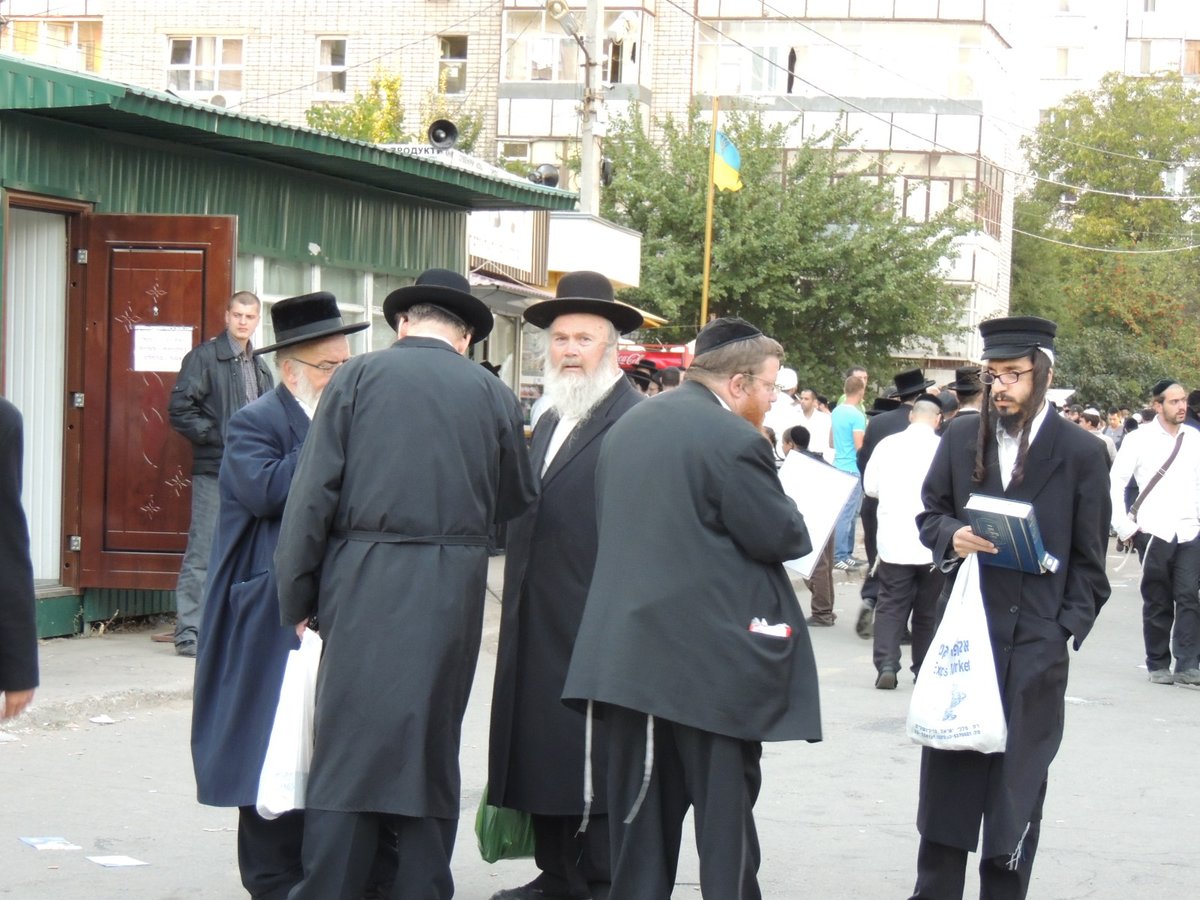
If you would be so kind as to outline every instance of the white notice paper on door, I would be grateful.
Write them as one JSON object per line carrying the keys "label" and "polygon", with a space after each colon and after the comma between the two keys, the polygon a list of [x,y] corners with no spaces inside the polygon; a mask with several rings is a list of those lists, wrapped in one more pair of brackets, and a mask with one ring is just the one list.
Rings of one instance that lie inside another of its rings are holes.
{"label": "white notice paper on door", "polygon": [[133,370],[139,372],[179,372],[183,358],[192,348],[193,326],[170,326],[136,325],[133,332],[134,360]]}

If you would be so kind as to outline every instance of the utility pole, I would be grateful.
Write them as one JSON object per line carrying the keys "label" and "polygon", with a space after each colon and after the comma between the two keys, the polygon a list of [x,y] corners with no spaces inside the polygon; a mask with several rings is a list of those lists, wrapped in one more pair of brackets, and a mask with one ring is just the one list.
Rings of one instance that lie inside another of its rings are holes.
{"label": "utility pole", "polygon": [[604,0],[587,0],[584,53],[585,57],[584,91],[581,116],[581,143],[580,210],[595,216],[599,216],[600,196],[599,170],[601,159],[601,137],[598,126],[603,77],[601,66],[603,58],[603,40]]}

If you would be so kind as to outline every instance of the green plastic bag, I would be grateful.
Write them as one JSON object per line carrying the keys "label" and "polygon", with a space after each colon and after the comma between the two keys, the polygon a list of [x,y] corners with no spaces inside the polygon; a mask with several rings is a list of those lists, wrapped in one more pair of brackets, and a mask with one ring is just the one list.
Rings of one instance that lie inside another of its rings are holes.
{"label": "green plastic bag", "polygon": [[530,814],[520,811],[488,805],[488,793],[485,787],[476,816],[475,829],[481,858],[490,864],[502,859],[528,858],[534,855],[535,843]]}

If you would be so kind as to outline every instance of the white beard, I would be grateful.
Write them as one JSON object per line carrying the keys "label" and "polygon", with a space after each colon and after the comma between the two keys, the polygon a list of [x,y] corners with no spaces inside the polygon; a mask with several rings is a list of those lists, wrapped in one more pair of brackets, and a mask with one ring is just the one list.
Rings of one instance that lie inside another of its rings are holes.
{"label": "white beard", "polygon": [[550,407],[556,411],[561,418],[585,419],[610,391],[619,371],[614,365],[605,360],[593,375],[574,374],[566,375],[561,367],[557,369],[547,362],[544,371],[544,394]]}
{"label": "white beard", "polygon": [[298,376],[295,394],[297,398],[314,411],[316,410],[322,391],[315,388],[310,381],[307,371],[301,368]]}

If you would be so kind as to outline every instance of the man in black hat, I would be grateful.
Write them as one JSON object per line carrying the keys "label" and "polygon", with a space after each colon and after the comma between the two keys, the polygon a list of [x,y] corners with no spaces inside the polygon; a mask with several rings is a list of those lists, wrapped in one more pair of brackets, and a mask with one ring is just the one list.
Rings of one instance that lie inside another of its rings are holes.
{"label": "man in black hat", "polygon": [[922,490],[925,511],[918,516],[921,538],[943,570],[951,571],[970,553],[994,553],[994,545],[972,532],[963,508],[973,492],[1032,503],[1046,550],[1061,562],[1056,571],[1035,575],[991,565],[980,566],[981,589],[1008,729],[1007,746],[1003,754],[923,749],[917,824],[921,834],[915,898],[961,898],[968,852],[977,849],[982,819],[981,896],[1001,900],[1025,897],[1038,840],[1049,765],[1061,743],[1070,640],[1078,650],[1110,592],[1104,567],[1110,506],[1106,491],[1107,461],[1102,444],[1050,412],[1044,397],[1052,379],[1055,323],[1035,317],[1011,317],[982,322],[985,398],[986,414],[956,418],[945,431]]}
{"label": "man in black hat", "polygon": [[[1121,541],[1132,541],[1142,561],[1143,634],[1150,683],[1200,685],[1200,519],[1197,514],[1197,474],[1200,470],[1200,433],[1185,425],[1187,391],[1170,378],[1159,381],[1151,390],[1154,418],[1126,436],[1112,466],[1110,488],[1113,507],[1112,525]],[[1125,488],[1132,477],[1140,492],[1132,510],[1126,512]],[[1171,671],[1172,654],[1175,658],[1175,672]]]}
{"label": "man in black hat", "polygon": [[[886,437],[903,432],[909,427],[910,416],[915,399],[935,383],[925,377],[921,368],[910,368],[897,373],[893,377],[892,400],[896,403],[891,408],[869,417],[862,445],[857,454],[857,463],[860,476],[864,473],[876,447]],[[856,622],[856,633],[865,640],[873,635],[873,613],[879,593],[879,583],[876,571],[878,515],[879,500],[875,497],[863,495],[860,513],[863,527],[864,547],[867,558],[867,572],[860,593],[862,603]]]}
{"label": "man in black hat", "polygon": [[671,895],[684,816],[694,806],[703,896],[717,898],[757,898],[758,845],[752,811],[760,786],[761,741],[820,739],[817,677],[808,631],[783,564],[812,550],[802,516],[780,486],[771,447],[758,430],[775,394],[782,347],[741,319],[724,318],[708,323],[696,338],[696,355],[680,388],[628,411],[610,430],[601,448],[596,473],[598,544],[596,564],[562,697],[575,707],[603,719],[608,732],[608,801],[614,900],[660,900]]}
{"label": "man in black hat", "polygon": [[304,879],[291,893],[292,898],[358,897],[363,889],[381,827],[396,831],[399,855],[396,883],[421,898],[449,898],[453,892],[450,862],[459,815],[461,728],[481,641],[490,527],[522,513],[535,496],[519,405],[513,391],[465,356],[468,346],[488,336],[493,316],[458,273],[434,268],[386,298],[382,311],[401,339],[391,347],[349,360],[324,392],[293,481],[276,552],[281,620],[300,629],[316,614],[324,644],[316,708],[316,733],[307,792],[303,845]]}
{"label": "man in black hat", "polygon": [[977,365],[969,365],[956,368],[956,377],[954,381],[946,385],[946,390],[953,392],[958,402],[958,411],[955,415],[975,414],[981,412],[981,403],[983,395],[983,386],[979,379],[981,368]]}
{"label": "man in black hat", "polygon": [[[603,789],[593,799],[589,827],[580,834],[585,764],[585,718],[564,706],[560,700],[595,561],[597,540],[595,473],[602,440],[614,423],[641,399],[617,364],[618,337],[643,325],[641,312],[614,301],[612,284],[601,274],[584,271],[562,276],[554,299],[535,304],[523,313],[526,321],[545,330],[544,385],[549,411],[539,419],[532,436],[531,457],[540,488],[536,503],[510,525],[490,733],[488,795],[490,804],[531,812],[536,842],[535,862],[542,873],[530,884],[497,892],[492,900],[602,900],[609,895],[608,823]],[[593,733],[593,771],[602,789],[606,773],[603,730],[598,726]]]}
{"label": "man in black hat", "polygon": [[199,344],[183,358],[167,407],[172,427],[193,445],[193,461],[191,491],[191,513],[188,540],[176,588],[176,626],[173,636],[155,635],[154,640],[173,640],[178,655],[195,658],[214,531],[218,513],[218,475],[223,454],[225,431],[232,414],[273,387],[273,378],[265,363],[255,357],[250,339],[259,323],[261,304],[256,294],[242,290],[231,297],[224,316],[226,330],[214,338]]}
{"label": "man in black hat", "polygon": [[239,866],[244,887],[253,897],[283,897],[300,878],[303,813],[295,810],[268,821],[255,810],[258,785],[289,651],[299,646],[294,626],[280,625],[273,559],[283,512],[299,454],[322,392],[335,371],[351,356],[347,335],[367,328],[369,323],[345,324],[332,294],[318,293],[281,300],[271,307],[276,343],[254,351],[257,356],[273,351],[281,385],[235,413],[228,424],[219,480],[219,515],[215,535],[215,565],[208,582],[197,663],[192,722],[192,751],[199,801],[207,805],[239,808]]}

